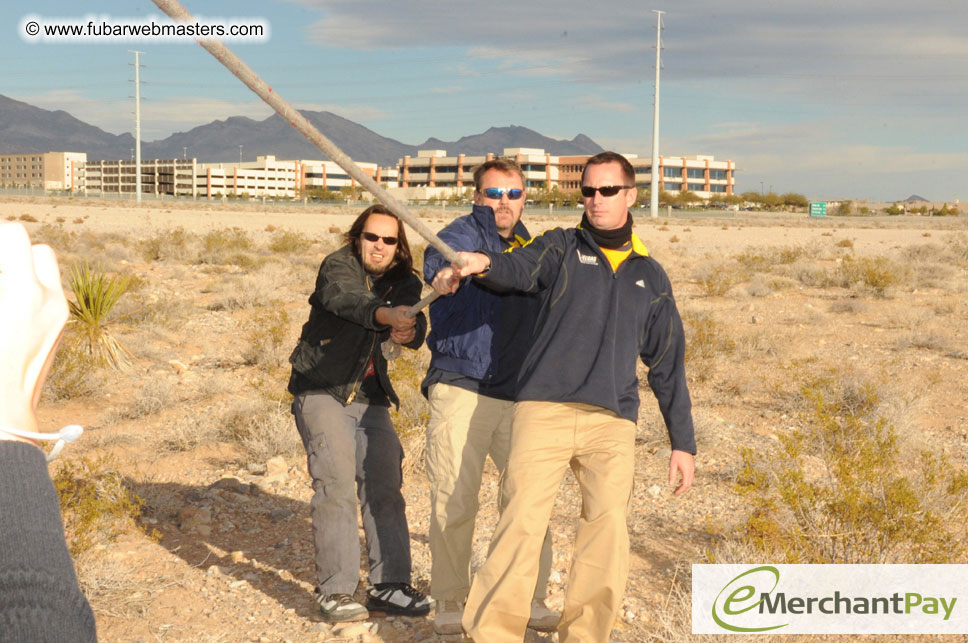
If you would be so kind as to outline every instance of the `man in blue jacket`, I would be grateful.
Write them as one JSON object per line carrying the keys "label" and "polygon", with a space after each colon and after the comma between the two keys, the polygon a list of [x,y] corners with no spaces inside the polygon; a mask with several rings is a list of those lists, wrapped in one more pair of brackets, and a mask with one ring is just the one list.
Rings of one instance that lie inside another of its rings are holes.
{"label": "man in blue jacket", "polygon": [[[437,602],[434,625],[437,634],[460,634],[463,603],[470,588],[470,559],[483,468],[488,454],[501,473],[506,466],[510,442],[510,422],[518,370],[526,352],[537,304],[536,297],[518,294],[501,294],[469,280],[454,296],[437,300],[430,308],[431,332],[427,340],[433,358],[422,387],[430,402],[426,464],[431,496],[429,543],[432,555],[431,592]],[[487,250],[498,252],[525,244],[531,237],[520,219],[525,201],[524,177],[516,162],[497,158],[480,165],[474,173],[474,207],[470,214],[456,219],[439,233],[440,238],[457,251]],[[540,558],[540,570],[527,601],[531,604],[528,626],[548,631],[557,626],[558,616],[544,604],[551,565],[551,534],[546,530]],[[424,279],[431,284],[447,262],[437,250],[428,246],[424,262]]]}
{"label": "man in blue jacket", "polygon": [[634,169],[623,156],[607,151],[589,159],[582,176],[583,218],[578,228],[550,230],[520,249],[509,252],[460,253],[463,269],[444,268],[435,289],[443,293],[452,276],[478,275],[480,284],[540,294],[541,310],[519,378],[512,424],[512,443],[502,488],[507,504],[493,536],[488,559],[474,579],[461,625],[476,642],[501,643],[523,640],[529,615],[523,606],[537,575],[541,537],[548,523],[561,478],[569,466],[574,472],[582,492],[582,508],[558,635],[562,643],[606,642],[622,603],[629,567],[629,540],[626,520],[634,477],[635,432],[639,403],[636,363],[639,358],[649,367],[648,383],[658,401],[671,441],[669,484],[682,477],[675,494],[684,493],[693,482],[695,445],[690,398],[685,379],[683,329],[667,275],[633,232],[630,208],[636,199]]}

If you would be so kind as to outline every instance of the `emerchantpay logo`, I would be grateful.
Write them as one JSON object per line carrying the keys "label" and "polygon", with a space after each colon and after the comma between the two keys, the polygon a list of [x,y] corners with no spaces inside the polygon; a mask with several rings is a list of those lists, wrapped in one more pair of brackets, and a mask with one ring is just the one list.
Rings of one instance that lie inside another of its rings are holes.
{"label": "emerchantpay logo", "polygon": [[693,634],[760,634],[764,633],[835,634],[968,634],[968,565],[693,565],[692,594]]}

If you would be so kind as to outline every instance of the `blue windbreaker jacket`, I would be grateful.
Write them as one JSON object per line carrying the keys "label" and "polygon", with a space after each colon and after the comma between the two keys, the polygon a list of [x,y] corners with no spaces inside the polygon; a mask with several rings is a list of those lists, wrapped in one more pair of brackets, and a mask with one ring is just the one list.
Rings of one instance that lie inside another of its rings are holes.
{"label": "blue windbreaker jacket", "polygon": [[[528,348],[537,307],[537,298],[519,293],[499,293],[467,277],[455,295],[438,298],[431,306],[429,312],[431,331],[426,340],[432,355],[430,367],[461,374],[481,382],[481,393],[505,399],[513,399],[517,372]],[[439,232],[439,237],[456,251],[475,251],[483,249],[499,253],[505,249],[497,230],[492,207],[475,205],[470,214],[457,218]],[[432,245],[424,254],[424,279],[429,285],[440,269],[449,263]],[[530,234],[519,220],[513,232],[521,244],[530,240]]]}

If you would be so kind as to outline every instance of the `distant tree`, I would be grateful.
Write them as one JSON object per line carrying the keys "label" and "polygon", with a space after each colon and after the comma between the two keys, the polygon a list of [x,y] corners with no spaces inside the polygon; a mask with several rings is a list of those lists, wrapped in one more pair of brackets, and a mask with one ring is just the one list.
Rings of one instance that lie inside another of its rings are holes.
{"label": "distant tree", "polygon": [[741,196],[744,201],[747,202],[759,204],[763,202],[763,195],[755,191],[742,192]]}
{"label": "distant tree", "polygon": [[789,192],[780,196],[780,200],[783,205],[791,207],[800,207],[804,208],[808,207],[809,203],[806,197],[801,194]]}
{"label": "distant tree", "polygon": [[348,201],[353,200],[357,200],[360,194],[360,190],[359,186],[355,185],[349,186],[344,186],[340,188],[339,192],[342,199]]}
{"label": "distant tree", "polygon": [[782,199],[773,191],[761,196],[761,201],[764,206],[769,210],[776,210],[782,203]]}
{"label": "distant tree", "polygon": [[884,211],[888,215],[895,216],[903,214],[904,210],[895,202],[888,208]]}
{"label": "distant tree", "polygon": [[704,200],[692,191],[686,190],[687,191],[682,191],[675,197],[674,202],[676,205],[687,206],[697,203],[703,202]]}
{"label": "distant tree", "polygon": [[744,202],[744,198],[740,195],[734,194],[729,194],[722,197],[722,202],[728,205],[740,205]]}
{"label": "distant tree", "polygon": [[677,194],[673,194],[673,193],[660,188],[658,200],[659,204],[665,206],[672,205],[676,205]]}
{"label": "distant tree", "polygon": [[843,200],[837,207],[834,214],[838,216],[850,216],[853,212],[853,202],[850,200]]}

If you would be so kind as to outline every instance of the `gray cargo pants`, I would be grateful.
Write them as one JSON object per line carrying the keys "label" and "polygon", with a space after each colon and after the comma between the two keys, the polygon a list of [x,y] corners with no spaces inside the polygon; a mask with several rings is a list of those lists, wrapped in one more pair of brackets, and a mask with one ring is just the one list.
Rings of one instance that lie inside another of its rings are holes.
{"label": "gray cargo pants", "polygon": [[292,412],[308,457],[308,467],[314,491],[311,504],[318,586],[324,596],[334,593],[353,594],[359,582],[360,547],[356,511],[358,497],[361,510],[370,567],[370,583],[411,582],[411,564],[409,533],[401,490],[403,449],[393,427],[387,408],[354,402],[345,407],[330,395],[319,393],[307,393],[294,396]]}

